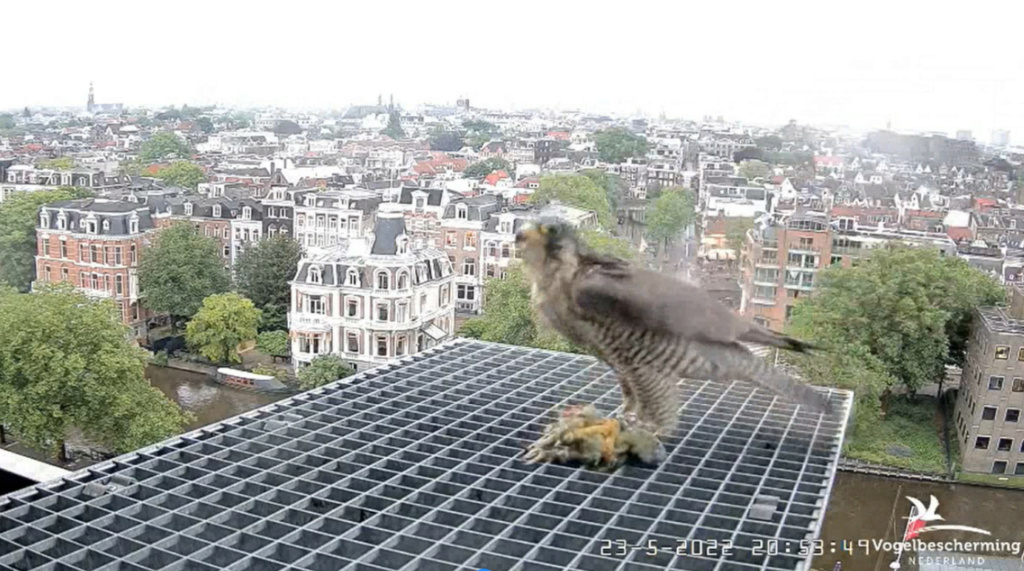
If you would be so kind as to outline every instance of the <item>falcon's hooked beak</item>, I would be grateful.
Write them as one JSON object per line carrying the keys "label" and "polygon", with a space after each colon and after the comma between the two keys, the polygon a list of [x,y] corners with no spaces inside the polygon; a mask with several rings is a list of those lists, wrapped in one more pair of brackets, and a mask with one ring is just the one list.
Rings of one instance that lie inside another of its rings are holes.
{"label": "falcon's hooked beak", "polygon": [[532,223],[520,229],[516,234],[515,239],[516,247],[520,248],[535,249],[533,248],[543,247],[546,241],[546,235],[542,231],[543,227]]}

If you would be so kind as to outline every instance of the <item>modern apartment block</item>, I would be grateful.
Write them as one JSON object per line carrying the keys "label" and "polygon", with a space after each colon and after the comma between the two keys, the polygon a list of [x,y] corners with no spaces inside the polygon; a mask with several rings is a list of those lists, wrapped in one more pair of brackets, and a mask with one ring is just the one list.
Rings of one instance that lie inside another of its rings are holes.
{"label": "modern apartment block", "polygon": [[987,307],[976,310],[955,410],[955,420],[962,466],[965,471],[997,474],[1024,475],[1024,419],[1020,418],[1024,405],[1024,293],[1019,286],[1012,289],[1010,307]]}
{"label": "modern apartment block", "polygon": [[415,354],[449,338],[454,334],[453,271],[447,256],[441,250],[430,248],[414,250],[401,213],[378,216],[372,238],[354,238],[332,248],[319,249],[300,262],[297,274],[292,283],[292,306],[288,316],[293,358],[300,368],[318,356],[332,354],[341,356],[358,370],[385,364],[395,359]]}

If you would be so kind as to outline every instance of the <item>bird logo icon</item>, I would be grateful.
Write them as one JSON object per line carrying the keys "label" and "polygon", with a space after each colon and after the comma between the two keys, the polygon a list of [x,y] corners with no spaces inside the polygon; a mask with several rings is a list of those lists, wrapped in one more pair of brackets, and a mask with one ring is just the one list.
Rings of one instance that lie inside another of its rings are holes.
{"label": "bird logo icon", "polygon": [[913,497],[907,496],[913,507],[903,541],[908,541],[918,537],[923,533],[937,531],[962,531],[976,533],[984,535],[992,535],[989,531],[973,527],[958,525],[930,525],[930,522],[946,521],[938,512],[939,500],[933,494],[926,509],[923,502]]}

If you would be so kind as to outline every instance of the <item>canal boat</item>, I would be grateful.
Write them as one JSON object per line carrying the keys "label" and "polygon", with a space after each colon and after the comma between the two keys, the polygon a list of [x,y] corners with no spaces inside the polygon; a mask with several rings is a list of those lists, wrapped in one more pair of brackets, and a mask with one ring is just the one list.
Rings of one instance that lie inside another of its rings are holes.
{"label": "canal boat", "polygon": [[289,391],[288,387],[272,376],[259,374],[251,372],[224,367],[217,369],[214,380],[220,383],[237,388],[265,392],[285,392]]}

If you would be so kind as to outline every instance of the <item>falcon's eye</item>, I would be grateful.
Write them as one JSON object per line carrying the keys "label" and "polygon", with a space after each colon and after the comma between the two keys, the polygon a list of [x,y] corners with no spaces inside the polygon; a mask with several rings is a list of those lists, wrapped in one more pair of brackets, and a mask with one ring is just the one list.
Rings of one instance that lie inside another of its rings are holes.
{"label": "falcon's eye", "polygon": [[549,224],[545,224],[542,228],[543,233],[550,236],[554,236],[558,234],[559,230],[557,225]]}

